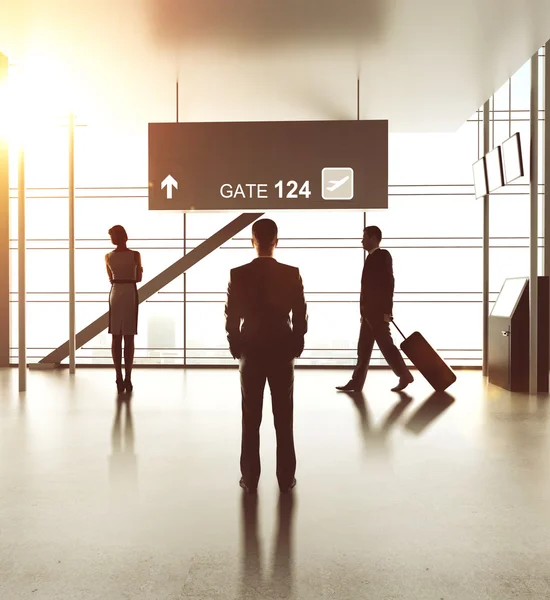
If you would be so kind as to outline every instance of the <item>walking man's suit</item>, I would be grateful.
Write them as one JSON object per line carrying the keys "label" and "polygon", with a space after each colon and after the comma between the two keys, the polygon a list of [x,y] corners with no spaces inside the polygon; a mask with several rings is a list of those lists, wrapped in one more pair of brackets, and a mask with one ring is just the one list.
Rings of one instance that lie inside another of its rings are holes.
{"label": "walking man's suit", "polygon": [[364,265],[361,281],[360,305],[361,325],[358,343],[358,356],[357,363],[350,382],[344,386],[336,386],[339,391],[360,391],[364,386],[374,344],[376,342],[388,364],[399,378],[399,383],[392,391],[401,391],[414,380],[391,336],[390,323],[392,319],[394,284],[392,257],[387,250],[379,248],[381,233],[378,227],[371,226],[364,229],[363,248],[369,252]]}

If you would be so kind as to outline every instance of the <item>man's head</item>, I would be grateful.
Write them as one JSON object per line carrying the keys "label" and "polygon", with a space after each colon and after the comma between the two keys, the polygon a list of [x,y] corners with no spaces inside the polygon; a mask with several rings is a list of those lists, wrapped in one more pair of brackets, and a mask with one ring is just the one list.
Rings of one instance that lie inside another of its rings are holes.
{"label": "man's head", "polygon": [[116,225],[111,228],[108,232],[111,238],[112,243],[117,246],[127,242],[128,238],[126,231],[122,225]]}
{"label": "man's head", "polygon": [[260,219],[253,224],[252,229],[252,245],[256,248],[258,255],[271,256],[278,242],[278,231],[276,223],[269,219]]}
{"label": "man's head", "polygon": [[362,241],[363,248],[368,252],[372,251],[373,249],[378,247],[380,243],[382,238],[382,234],[380,229],[376,226],[367,226],[364,230]]}

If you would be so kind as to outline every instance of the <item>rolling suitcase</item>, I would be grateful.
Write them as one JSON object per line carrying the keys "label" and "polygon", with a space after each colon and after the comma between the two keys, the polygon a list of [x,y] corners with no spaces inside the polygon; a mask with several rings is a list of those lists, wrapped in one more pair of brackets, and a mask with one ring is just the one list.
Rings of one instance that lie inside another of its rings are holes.
{"label": "rolling suitcase", "polygon": [[399,345],[405,355],[410,359],[413,364],[433,387],[438,392],[445,390],[456,381],[456,375],[419,332],[412,333],[409,337],[405,337],[397,325],[393,324],[405,340]]}

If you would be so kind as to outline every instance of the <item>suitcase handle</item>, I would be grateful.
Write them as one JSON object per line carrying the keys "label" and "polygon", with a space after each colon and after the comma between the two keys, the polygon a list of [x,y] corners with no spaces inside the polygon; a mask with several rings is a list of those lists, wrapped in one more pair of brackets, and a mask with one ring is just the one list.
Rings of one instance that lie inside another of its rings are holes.
{"label": "suitcase handle", "polygon": [[404,339],[406,339],[406,337],[400,329],[396,324],[392,317],[392,319],[391,321],[396,328]]}

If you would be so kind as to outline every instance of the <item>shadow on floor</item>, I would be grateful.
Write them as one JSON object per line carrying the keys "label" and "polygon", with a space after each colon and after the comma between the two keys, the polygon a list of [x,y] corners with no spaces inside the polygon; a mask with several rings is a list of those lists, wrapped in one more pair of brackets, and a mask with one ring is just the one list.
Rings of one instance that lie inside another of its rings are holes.
{"label": "shadow on floor", "polygon": [[[373,447],[379,450],[384,450],[387,442],[387,437],[391,429],[396,423],[413,400],[406,392],[399,392],[400,400],[393,407],[377,428],[372,427],[366,398],[363,392],[345,392],[352,400],[359,414],[361,433],[366,447]],[[424,432],[427,427],[444,413],[455,401],[454,397],[446,392],[434,392],[407,421],[404,426],[407,430],[419,435]]]}
{"label": "shadow on floor", "polygon": [[[111,434],[111,442],[112,452],[109,458],[109,471],[111,484],[114,488],[122,491],[129,490],[135,490],[137,487],[137,459],[134,449],[135,437],[131,406],[131,395],[117,396],[115,416],[112,427]],[[123,423],[123,408],[125,408],[124,413],[124,426]]]}
{"label": "shadow on floor", "polygon": [[424,432],[427,427],[444,413],[455,401],[454,397],[446,392],[434,392],[420,407],[405,424],[406,429],[418,435]]}
{"label": "shadow on floor", "polygon": [[292,525],[296,499],[295,492],[288,494],[281,494],[277,507],[278,524],[274,548],[272,556],[271,578],[264,577],[262,570],[262,555],[258,529],[258,506],[259,500],[257,494],[243,494],[241,508],[242,539],[241,544],[241,599],[250,598],[253,591],[261,598],[266,597],[292,598],[293,575],[292,570],[293,563],[292,554]]}
{"label": "shadow on floor", "polygon": [[404,392],[399,393],[400,398],[399,402],[395,404],[387,415],[383,419],[380,425],[376,428],[372,428],[372,420],[370,415],[366,398],[364,392],[343,392],[351,398],[359,414],[361,435],[365,444],[366,448],[372,447],[380,451],[385,449],[389,432],[412,401],[412,397]]}

